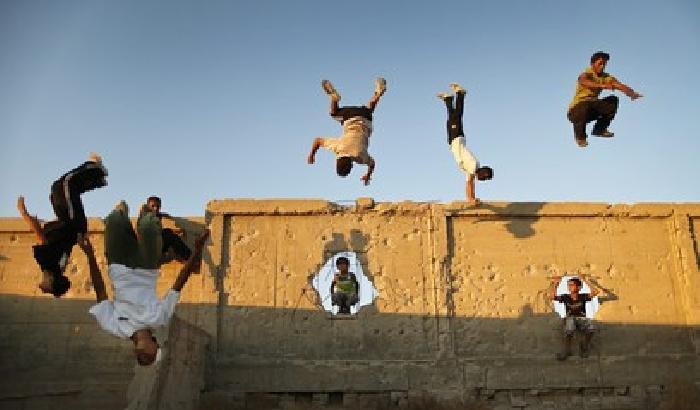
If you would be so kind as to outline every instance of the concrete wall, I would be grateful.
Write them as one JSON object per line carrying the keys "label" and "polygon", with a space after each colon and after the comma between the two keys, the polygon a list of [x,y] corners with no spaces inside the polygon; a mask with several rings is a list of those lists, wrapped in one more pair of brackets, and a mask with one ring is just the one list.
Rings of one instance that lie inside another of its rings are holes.
{"label": "concrete wall", "polygon": [[[696,232],[700,214],[699,204],[655,204],[625,205],[546,203],[489,203],[475,209],[462,204],[377,203],[365,198],[345,208],[325,201],[266,200],[226,200],[209,202],[205,219],[181,220],[182,230],[194,232],[207,223],[213,232],[201,274],[193,277],[183,293],[176,323],[170,328],[170,360],[160,366],[154,385],[139,393],[142,408],[181,408],[284,407],[296,402],[367,407],[369,401],[403,405],[427,396],[464,401],[476,400],[486,405],[565,409],[573,396],[611,408],[640,408],[655,405],[673,385],[700,383],[700,284]],[[33,286],[40,274],[31,260],[31,237],[16,219],[0,220],[0,325],[2,329],[1,371],[16,377],[3,387],[0,404],[37,403],[48,396],[100,408],[126,406],[126,385],[144,385],[144,375],[134,374],[128,344],[100,333],[87,314],[91,289],[82,256],[77,248],[69,272],[75,286],[66,299],[56,300],[37,294]],[[560,362],[553,360],[560,344],[560,324],[547,299],[548,277],[567,272],[587,272],[608,292],[596,318],[600,330],[591,357]],[[322,310],[310,280],[330,256],[339,251],[357,251],[365,274],[372,280],[380,296],[351,320],[338,320]],[[173,281],[178,265],[166,265],[159,286],[163,292]],[[98,222],[91,225],[93,236],[102,235]]]}

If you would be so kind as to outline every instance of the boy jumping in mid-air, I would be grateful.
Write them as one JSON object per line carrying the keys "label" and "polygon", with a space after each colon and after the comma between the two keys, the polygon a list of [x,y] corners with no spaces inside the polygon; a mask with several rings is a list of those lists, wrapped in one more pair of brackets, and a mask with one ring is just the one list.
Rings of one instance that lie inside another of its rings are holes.
{"label": "boy jumping in mid-air", "polygon": [[162,299],[158,299],[155,293],[161,259],[162,243],[161,220],[144,205],[137,221],[137,228],[135,233],[128,216],[128,208],[123,201],[104,219],[105,227],[104,238],[108,272],[114,292],[113,300],[109,300],[102,276],[96,260],[92,245],[87,238],[83,238],[79,243],[87,257],[97,302],[89,311],[96,319],[102,329],[120,338],[132,340],[137,361],[141,365],[148,365],[154,362],[157,356],[159,345],[153,334],[154,329],[168,324],[173,314],[182,289],[192,273],[200,262],[203,246],[209,234],[207,229],[196,239],[194,251],[181,269],[171,288]]}
{"label": "boy jumping in mid-air", "polygon": [[17,202],[17,207],[21,216],[35,234],[37,239],[37,244],[33,246],[34,258],[44,274],[38,287],[45,293],[50,293],[59,298],[67,292],[71,284],[68,278],[63,274],[73,247],[81,237],[87,233],[87,221],[80,195],[84,193],[107,185],[106,178],[108,174],[99,155],[91,154],[89,160],[78,167],[66,173],[53,183],[51,187],[50,200],[57,219],[46,223],[42,226],[37,217],[30,215],[26,208],[24,197],[20,196]]}
{"label": "boy jumping in mid-air", "polygon": [[613,95],[600,99],[598,97],[603,89],[620,90],[634,101],[643,96],[628,86],[620,82],[614,77],[603,71],[610,57],[608,53],[600,51],[591,55],[590,66],[578,77],[575,94],[568,108],[567,117],[573,124],[575,140],[579,147],[587,147],[586,123],[596,121],[591,134],[598,137],[610,138],[615,135],[607,129],[609,125],[615,116],[618,105],[618,97]]}
{"label": "boy jumping in mid-air", "polygon": [[380,77],[376,81],[374,94],[365,106],[349,106],[339,107],[340,95],[328,80],[322,80],[322,87],[329,96],[331,104],[330,115],[341,123],[343,127],[343,135],[339,138],[316,138],[313,142],[307,161],[310,165],[315,162],[315,153],[322,147],[336,153],[336,171],[339,176],[344,177],[350,173],[354,162],[368,166],[367,173],[360,178],[367,186],[370,182],[371,176],[375,168],[375,162],[368,152],[369,138],[372,132],[372,115],[381,97],[386,92],[386,81]]}
{"label": "boy jumping in mid-air", "polygon": [[577,329],[584,333],[584,339],[580,346],[580,356],[584,358],[588,357],[591,340],[596,329],[590,318],[586,317],[586,302],[588,302],[598,295],[598,289],[587,282],[585,282],[591,290],[591,293],[579,293],[585,279],[585,275],[580,275],[581,279],[577,278],[570,278],[567,283],[569,294],[556,295],[556,290],[561,279],[559,276],[552,278],[550,290],[552,300],[563,303],[566,310],[566,316],[563,320],[563,325],[564,335],[562,352],[556,355],[557,360],[564,360],[572,354],[572,342],[574,334]]}
{"label": "boy jumping in mid-air", "polygon": [[462,120],[466,90],[456,83],[449,84],[456,94],[456,106],[453,107],[453,97],[446,93],[439,93],[438,98],[442,99],[446,105],[448,117],[447,122],[447,128],[448,144],[455,159],[461,170],[465,172],[467,176],[466,187],[466,193],[467,199],[471,205],[477,205],[481,202],[475,195],[475,176],[480,181],[490,180],[493,176],[493,170],[487,166],[481,166],[475,156],[466,146]]}

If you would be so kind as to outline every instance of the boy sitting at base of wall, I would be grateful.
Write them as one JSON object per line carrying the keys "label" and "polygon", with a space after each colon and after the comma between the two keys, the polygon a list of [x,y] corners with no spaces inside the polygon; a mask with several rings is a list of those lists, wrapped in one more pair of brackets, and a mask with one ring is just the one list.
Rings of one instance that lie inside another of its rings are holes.
{"label": "boy sitting at base of wall", "polygon": [[[586,316],[586,302],[588,302],[598,295],[598,289],[585,281],[585,275],[580,275],[581,279],[575,277],[568,280],[567,285],[569,294],[556,295],[556,290],[561,279],[561,276],[557,276],[552,279],[550,290],[552,300],[563,303],[566,310],[566,315],[563,320],[563,326],[564,334],[562,351],[556,355],[557,360],[563,361],[572,354],[572,343],[574,334],[577,329],[584,334],[584,338],[580,345],[580,356],[585,359],[589,354],[591,340],[596,329],[591,319]],[[580,293],[583,283],[587,284],[592,291],[589,293]]]}

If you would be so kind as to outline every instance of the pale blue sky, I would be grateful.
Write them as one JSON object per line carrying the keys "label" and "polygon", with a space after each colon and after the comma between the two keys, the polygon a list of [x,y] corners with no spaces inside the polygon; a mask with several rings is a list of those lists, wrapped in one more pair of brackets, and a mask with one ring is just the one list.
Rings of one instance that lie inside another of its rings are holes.
{"label": "pale blue sky", "polygon": [[[465,113],[466,142],[482,162],[495,168],[495,180],[477,185],[477,193],[483,200],[640,202],[645,201],[699,201],[700,145],[698,98],[700,94],[700,1],[617,1],[598,4],[559,0],[406,2],[252,1],[4,1],[0,6],[0,215],[15,216],[15,197],[23,192],[31,210],[48,219],[52,214],[48,199],[50,182],[97,150],[110,171],[109,186],[83,196],[88,215],[102,216],[122,197],[134,205],[150,194],[163,196],[165,210],[182,215],[203,215],[207,200],[232,197],[353,199],[364,195],[383,200],[464,200],[464,181],[446,145],[444,107],[434,95],[456,80],[469,90]],[[339,134],[340,126],[327,115],[328,102],[319,85],[321,78],[332,79],[347,104],[363,104],[370,95],[376,75],[387,78],[388,91],[377,109],[370,151],[377,161],[376,177],[368,188],[359,181],[365,167],[356,167],[345,180],[335,176],[333,155],[322,150],[314,167],[304,162],[313,137]],[[576,147],[565,113],[577,77],[598,48],[611,53],[608,71],[645,95],[635,103],[623,96],[610,140],[592,139],[587,150]]]}

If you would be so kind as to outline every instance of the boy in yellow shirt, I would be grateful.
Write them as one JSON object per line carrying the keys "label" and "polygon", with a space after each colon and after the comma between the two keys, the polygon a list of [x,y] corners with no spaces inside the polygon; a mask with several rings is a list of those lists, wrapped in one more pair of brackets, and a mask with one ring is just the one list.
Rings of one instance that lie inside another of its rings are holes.
{"label": "boy in yellow shirt", "polygon": [[633,100],[643,96],[628,86],[620,82],[614,77],[604,71],[610,57],[608,53],[600,51],[593,54],[590,60],[590,66],[578,77],[575,94],[568,108],[567,117],[573,124],[576,143],[581,147],[587,147],[586,123],[596,121],[591,133],[595,136],[609,138],[615,135],[607,129],[616,114],[618,103],[617,96],[611,95],[599,100],[598,97],[603,89],[619,90]]}

